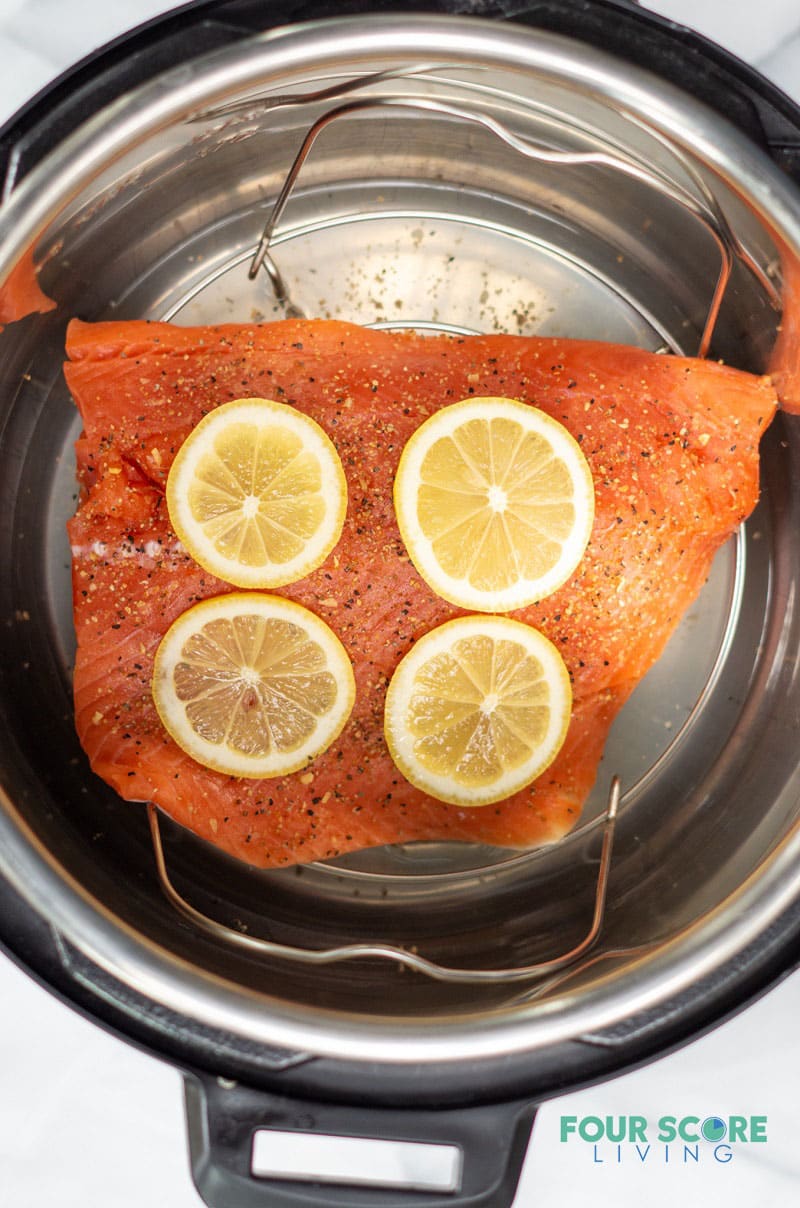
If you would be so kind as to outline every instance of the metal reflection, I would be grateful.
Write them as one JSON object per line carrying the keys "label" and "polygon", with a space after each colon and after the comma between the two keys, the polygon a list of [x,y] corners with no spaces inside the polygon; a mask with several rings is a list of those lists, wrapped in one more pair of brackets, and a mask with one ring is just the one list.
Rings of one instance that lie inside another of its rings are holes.
{"label": "metal reflection", "polygon": [[602,843],[598,868],[593,916],[589,931],[581,942],[564,954],[544,962],[504,969],[467,969],[448,967],[397,946],[379,943],[356,943],[332,948],[316,950],[287,945],[242,933],[209,917],[189,903],[174,886],[167,871],[156,806],[148,802],[148,815],[159,881],[166,898],[184,917],[206,934],[259,956],[277,957],[308,965],[327,965],[359,959],[377,958],[390,961],[437,981],[452,984],[485,984],[504,985],[542,977],[558,972],[576,962],[592,948],[601,932],[604,918],[615,827],[620,797],[620,779],[616,776],[612,779],[604,818]]}

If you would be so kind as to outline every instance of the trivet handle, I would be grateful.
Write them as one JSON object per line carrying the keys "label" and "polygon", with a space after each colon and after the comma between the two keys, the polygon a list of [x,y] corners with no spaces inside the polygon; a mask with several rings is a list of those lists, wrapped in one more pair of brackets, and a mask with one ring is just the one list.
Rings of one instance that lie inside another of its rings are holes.
{"label": "trivet handle", "polygon": [[[508,1208],[514,1198],[537,1106],[525,1101],[440,1109],[415,1109],[309,1102],[267,1093],[204,1075],[190,1074],[184,1080],[193,1179],[204,1202],[214,1208]],[[259,1175],[257,1136],[267,1130],[291,1133],[317,1141],[324,1137],[339,1138],[339,1151],[354,1139],[391,1143],[402,1153],[403,1143],[433,1147],[425,1153],[436,1160],[426,1173],[416,1162],[415,1185],[385,1185],[392,1178],[382,1149],[372,1160],[365,1145],[366,1156],[353,1162],[351,1183],[323,1181],[319,1169],[305,1179],[302,1174],[289,1178]]]}

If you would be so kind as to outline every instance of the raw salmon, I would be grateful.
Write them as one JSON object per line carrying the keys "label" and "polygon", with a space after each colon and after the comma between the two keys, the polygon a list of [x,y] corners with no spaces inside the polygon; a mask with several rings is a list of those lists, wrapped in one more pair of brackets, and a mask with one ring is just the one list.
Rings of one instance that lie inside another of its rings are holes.
{"label": "raw salmon", "polygon": [[6,324],[20,319],[34,312],[44,313],[55,308],[56,303],[45,295],[39,284],[38,273],[32,250],[28,250],[20,259],[0,287],[0,330]]}
{"label": "raw salmon", "polygon": [[[711,363],[600,343],[500,335],[454,338],[374,331],[339,322],[288,320],[272,324],[191,328],[141,322],[70,325],[66,377],[85,424],[77,449],[82,501],[70,524],[78,646],[74,682],[77,729],[94,771],[128,800],[153,800],[179,823],[253,865],[274,866],[328,857],[374,845],[438,837],[522,848],[560,838],[575,822],[595,778],[608,727],[633,688],[659,655],[681,615],[700,590],[716,551],[758,501],[758,443],[777,406],[771,381]],[[588,552],[570,582],[543,602],[512,615],[538,627],[561,648],[573,682],[574,711],[563,751],[537,782],[503,803],[469,810],[441,804],[410,786],[394,768],[383,740],[382,715],[386,683],[415,638],[459,612],[435,596],[415,572],[402,548],[390,493],[399,453],[411,432],[435,409],[470,395],[505,395],[533,403],[564,423],[580,443],[595,477],[596,517]],[[227,399],[263,395],[295,406],[317,419],[336,445],[348,477],[349,509],[341,542],[317,572],[280,592],[312,609],[337,632],[354,662],[358,694],[353,714],[340,739],[306,771],[271,781],[238,781],[196,765],[161,728],[149,691],[154,652],[171,621],[197,600],[231,589],[193,564],[171,531],[164,499],[164,481],[177,448],[201,416]]]}

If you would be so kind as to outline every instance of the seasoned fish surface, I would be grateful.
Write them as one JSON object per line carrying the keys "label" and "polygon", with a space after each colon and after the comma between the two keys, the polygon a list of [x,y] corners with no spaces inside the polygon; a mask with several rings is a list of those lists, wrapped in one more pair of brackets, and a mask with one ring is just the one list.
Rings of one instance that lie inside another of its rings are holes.
{"label": "seasoned fish surface", "polygon": [[[85,427],[77,446],[81,501],[69,528],[73,557],[74,608],[78,645],[74,682],[77,733],[95,771],[127,800],[153,800],[179,823],[251,864],[268,867],[331,857],[366,847],[422,839],[454,839],[521,848],[557,840],[574,825],[594,781],[609,725],[631,691],[659,656],[679,619],[704,583],[716,550],[751,512],[758,498],[758,443],[776,408],[771,382],[721,365],[595,342],[496,335],[458,338],[375,331],[340,322],[288,320],[270,324],[185,328],[149,322],[71,323],[65,374]],[[416,638],[460,611],[435,596],[409,563],[391,507],[394,473],[404,442],[435,409],[469,396],[502,395],[537,406],[563,423],[579,442],[593,472],[597,511],[588,550],[573,577],[551,597],[511,615],[541,629],[560,649],[572,678],[574,710],[564,747],[543,775],[526,789],[499,804],[467,809],[436,802],[406,782],[389,758],[382,731],[386,683]],[[205,413],[231,398],[265,396],[297,407],[322,425],[338,449],[348,481],[349,505],[341,541],[320,569],[277,592],[310,608],[335,630],[353,661],[357,687],[356,706],[340,738],[307,769],[276,780],[243,781],[208,770],[186,756],[163,730],[149,692],[155,650],[170,623],[194,602],[232,589],[194,564],[171,530],[164,497],[166,475],[182,440]]]}

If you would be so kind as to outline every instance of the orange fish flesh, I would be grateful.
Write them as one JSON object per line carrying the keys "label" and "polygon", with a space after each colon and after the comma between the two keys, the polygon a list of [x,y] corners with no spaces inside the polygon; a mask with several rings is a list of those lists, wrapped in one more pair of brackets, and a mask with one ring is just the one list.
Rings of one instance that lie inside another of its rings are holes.
{"label": "orange fish flesh", "polygon": [[[522,849],[558,839],[573,827],[594,781],[611,721],[640,679],[657,660],[675,626],[704,583],[716,552],[752,510],[758,498],[759,442],[777,407],[771,381],[714,363],[596,342],[503,335],[446,337],[376,331],[334,321],[289,320],[268,324],[186,328],[148,322],[71,323],[66,378],[85,425],[77,446],[81,500],[69,527],[73,555],[74,611],[78,643],[74,679],[76,725],[93,770],[127,800],[152,801],[193,832],[254,866],[271,867],[333,857],[366,847],[425,839],[460,840]],[[541,408],[564,424],[579,442],[593,472],[597,508],[591,541],[578,571],[553,596],[511,615],[541,629],[561,650],[573,682],[574,710],[562,751],[537,781],[504,802],[467,810],[435,801],[406,782],[389,758],[383,735],[383,698],[393,670],[418,637],[460,612],[433,594],[407,559],[392,509],[392,482],[402,447],[416,427],[437,408],[469,396],[511,396]],[[194,602],[232,589],[194,564],[170,529],[164,495],[166,475],[180,443],[205,413],[232,398],[264,396],[295,406],[317,420],[335,443],[348,479],[349,507],[341,541],[320,569],[278,592],[310,608],[331,626],[351,656],[357,682],[357,702],[342,735],[306,770],[275,780],[237,780],[200,766],[180,750],[161,727],[149,690],[155,652],[170,623]]]}

